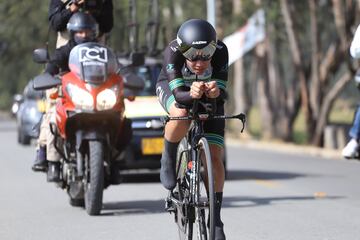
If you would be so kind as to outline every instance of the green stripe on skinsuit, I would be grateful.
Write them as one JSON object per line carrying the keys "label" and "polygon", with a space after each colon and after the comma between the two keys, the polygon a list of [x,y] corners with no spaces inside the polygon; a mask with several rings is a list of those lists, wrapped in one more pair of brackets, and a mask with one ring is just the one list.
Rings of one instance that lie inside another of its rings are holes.
{"label": "green stripe on skinsuit", "polygon": [[224,137],[221,136],[221,135],[210,133],[205,133],[205,137],[208,141],[210,145],[211,144],[217,145],[221,147],[225,146],[224,145]]}
{"label": "green stripe on skinsuit", "polygon": [[169,86],[171,91],[172,91],[176,88],[181,86],[185,86],[185,83],[183,79],[182,78],[179,78],[175,79],[169,82]]}

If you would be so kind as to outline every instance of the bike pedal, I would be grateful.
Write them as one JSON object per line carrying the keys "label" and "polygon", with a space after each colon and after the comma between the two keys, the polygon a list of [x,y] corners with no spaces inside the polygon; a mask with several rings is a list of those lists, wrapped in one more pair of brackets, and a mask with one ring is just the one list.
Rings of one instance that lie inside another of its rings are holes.
{"label": "bike pedal", "polygon": [[175,211],[172,200],[169,198],[168,197],[165,201],[165,211],[170,212],[168,213],[174,212],[175,212]]}

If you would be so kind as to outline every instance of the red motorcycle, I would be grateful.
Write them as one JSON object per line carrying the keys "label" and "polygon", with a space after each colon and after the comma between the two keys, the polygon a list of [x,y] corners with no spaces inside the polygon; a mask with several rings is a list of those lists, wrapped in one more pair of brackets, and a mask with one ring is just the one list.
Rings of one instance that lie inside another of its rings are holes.
{"label": "red motorcycle", "polygon": [[[110,49],[97,43],[84,43],[73,48],[70,54],[69,61],[70,72],[54,77],[49,74],[42,74],[34,79],[34,88],[38,90],[48,89],[59,85],[58,95],[56,102],[56,123],[51,125],[51,130],[55,137],[55,146],[61,157],[61,181],[59,185],[68,191],[71,205],[84,206],[89,215],[99,215],[102,207],[103,190],[109,185],[115,160],[126,154],[122,154],[131,137],[131,122],[124,115],[124,98],[134,99],[134,91],[142,89],[144,83],[140,78],[123,68],[120,75],[117,57]],[[48,58],[46,50],[34,50],[34,60],[39,63],[46,62]]]}

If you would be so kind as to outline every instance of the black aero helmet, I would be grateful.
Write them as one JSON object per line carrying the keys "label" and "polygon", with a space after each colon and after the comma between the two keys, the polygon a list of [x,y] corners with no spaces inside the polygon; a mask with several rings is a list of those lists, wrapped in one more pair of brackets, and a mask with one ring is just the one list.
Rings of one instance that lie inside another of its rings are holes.
{"label": "black aero helmet", "polygon": [[[95,40],[98,33],[98,25],[95,19],[90,14],[82,12],[76,12],[76,13],[72,15],[67,24],[67,28],[70,34],[71,38],[74,38],[75,42],[79,43],[93,41]],[[80,42],[76,41],[79,40],[74,37],[75,32],[81,31],[85,31],[83,30],[91,30],[91,34],[87,38]]]}
{"label": "black aero helmet", "polygon": [[208,22],[204,20],[200,19],[190,19],[182,24],[179,29],[177,35],[177,42],[179,46],[178,49],[184,56],[186,58],[193,61],[200,60],[209,60],[215,52],[217,39],[216,38],[216,32],[212,25]]}

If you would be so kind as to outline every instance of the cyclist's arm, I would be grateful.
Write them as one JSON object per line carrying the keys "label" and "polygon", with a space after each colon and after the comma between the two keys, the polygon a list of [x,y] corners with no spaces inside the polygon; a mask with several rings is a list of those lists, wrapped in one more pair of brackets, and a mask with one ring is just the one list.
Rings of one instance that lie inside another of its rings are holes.
{"label": "cyclist's arm", "polygon": [[164,54],[164,58],[163,67],[165,74],[166,74],[170,89],[175,97],[176,102],[185,105],[191,105],[193,101],[192,97],[190,95],[190,88],[185,86],[185,82],[181,71],[183,66],[185,62],[185,58],[183,56],[180,52],[176,50],[176,41],[172,41],[169,45],[165,50]]}
{"label": "cyclist's arm", "polygon": [[212,58],[211,63],[211,64],[213,68],[212,78],[217,84],[220,90],[220,94],[218,98],[216,99],[220,100],[224,100],[227,98],[227,94],[226,89],[228,78],[228,50],[226,46],[223,42],[219,41],[218,42],[218,48],[215,52]]}

